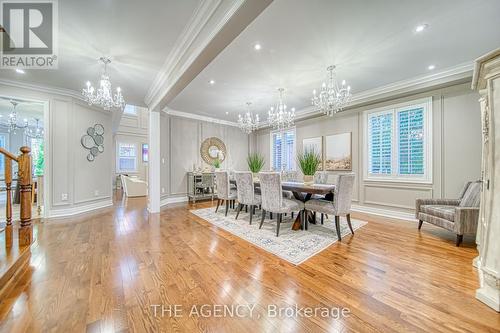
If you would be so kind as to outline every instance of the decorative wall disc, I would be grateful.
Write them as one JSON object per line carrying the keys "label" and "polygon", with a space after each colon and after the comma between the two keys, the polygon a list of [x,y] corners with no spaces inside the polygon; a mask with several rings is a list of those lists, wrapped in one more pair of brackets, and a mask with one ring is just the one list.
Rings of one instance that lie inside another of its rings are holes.
{"label": "decorative wall disc", "polygon": [[210,137],[203,141],[200,148],[200,154],[203,160],[208,164],[213,165],[216,160],[223,162],[227,154],[226,151],[226,147],[223,141],[216,137]]}
{"label": "decorative wall disc", "polygon": [[84,148],[89,150],[89,154],[87,156],[87,160],[90,162],[94,161],[97,155],[104,152],[104,128],[102,124],[96,124],[92,127],[89,127],[86,132],[87,134],[83,135],[81,139],[81,143]]}

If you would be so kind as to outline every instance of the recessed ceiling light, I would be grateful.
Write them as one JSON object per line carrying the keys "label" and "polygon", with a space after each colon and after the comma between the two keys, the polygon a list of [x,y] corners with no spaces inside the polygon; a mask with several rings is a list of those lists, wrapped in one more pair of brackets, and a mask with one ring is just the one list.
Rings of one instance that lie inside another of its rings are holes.
{"label": "recessed ceiling light", "polygon": [[228,115],[230,113],[226,111],[225,114]]}
{"label": "recessed ceiling light", "polygon": [[261,44],[257,43],[254,45],[254,49],[256,50],[260,50],[261,48]]}
{"label": "recessed ceiling light", "polygon": [[415,32],[418,33],[424,31],[427,27],[428,29],[428,24],[422,24],[415,27]]}
{"label": "recessed ceiling light", "polygon": [[435,69],[435,65],[429,65],[428,68],[428,70],[434,70]]}
{"label": "recessed ceiling light", "polygon": [[20,74],[25,74],[25,71],[22,69],[16,68],[18,69],[15,69],[16,72]]}
{"label": "recessed ceiling light", "polygon": [[213,79],[209,81],[210,86],[211,85],[214,85],[215,83],[215,79],[214,81]]}

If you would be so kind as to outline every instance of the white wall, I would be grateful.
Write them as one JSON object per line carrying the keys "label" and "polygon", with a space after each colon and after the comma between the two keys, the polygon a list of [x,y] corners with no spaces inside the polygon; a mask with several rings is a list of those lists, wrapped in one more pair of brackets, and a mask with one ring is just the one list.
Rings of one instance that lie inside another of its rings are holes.
{"label": "white wall", "polygon": [[119,142],[124,143],[130,143],[135,145],[138,156],[137,163],[137,172],[127,172],[127,174],[135,175],[142,179],[147,181],[148,175],[148,163],[142,161],[142,144],[148,144],[148,122],[149,112],[147,108],[137,107],[137,115],[133,115],[123,114],[118,130],[114,135],[113,164],[113,183],[115,186],[116,176],[118,175],[117,170],[117,159],[116,161],[117,147]]}
{"label": "white wall", "polygon": [[[45,131],[45,147],[46,179],[44,188],[46,201],[45,212],[46,216],[53,216],[70,215],[89,210],[112,205],[112,191],[111,180],[113,149],[113,143],[111,129],[111,112],[96,108],[90,107],[80,100],[67,94],[63,90],[60,94],[57,90],[43,90],[36,88],[27,88],[17,85],[0,84],[0,95],[44,102],[47,106],[47,113],[44,117]],[[99,123],[105,127],[104,152],[96,157],[94,162],[88,162],[86,158],[89,151],[82,147],[80,142],[81,138],[86,132],[87,128]]]}
{"label": "white wall", "polygon": [[193,164],[198,165],[206,165],[203,161],[200,154],[200,146],[204,139],[211,137],[218,137],[225,143],[227,151],[227,156],[221,167],[225,169],[243,170],[247,170],[246,160],[249,150],[249,136],[241,131],[238,127],[194,119],[162,114],[161,119],[161,144],[160,146],[162,158],[161,165],[161,186],[162,200],[174,197],[185,197],[187,190],[187,180],[186,173],[193,170]]}
{"label": "white wall", "polygon": [[[296,122],[297,144],[297,151],[302,150],[302,140],[306,138],[348,132],[352,132],[352,138],[353,172],[357,174],[353,198],[356,205],[372,208],[410,213],[414,208],[416,198],[436,198],[441,197],[456,198],[465,181],[480,178],[481,144],[480,112],[477,93],[470,90],[470,83],[466,83],[415,95],[360,107],[340,113],[331,118],[324,116]],[[363,174],[363,111],[379,107],[418,99],[431,96],[433,101],[433,179],[432,184],[422,184],[363,181]],[[252,150],[259,152],[265,157],[267,170],[270,165],[270,137],[268,128],[251,135]]]}

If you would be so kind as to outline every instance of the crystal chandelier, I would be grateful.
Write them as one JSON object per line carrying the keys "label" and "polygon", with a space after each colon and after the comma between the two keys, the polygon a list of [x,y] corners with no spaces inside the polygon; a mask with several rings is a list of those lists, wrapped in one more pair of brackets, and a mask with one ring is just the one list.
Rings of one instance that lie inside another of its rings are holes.
{"label": "crystal chandelier", "polygon": [[13,133],[15,134],[18,129],[20,129],[25,130],[28,126],[28,120],[25,118],[21,124],[18,124],[18,115],[16,109],[16,108],[19,103],[11,99],[10,103],[12,104],[13,108],[10,114],[9,113],[8,125],[7,123],[8,131],[9,133]]}
{"label": "crystal chandelier", "polygon": [[36,122],[36,126],[37,127],[33,128],[30,127],[26,129],[26,136],[37,139],[43,138],[44,134],[44,130],[39,125],[39,118],[34,118]]}
{"label": "crystal chandelier", "polygon": [[254,117],[250,109],[251,102],[246,102],[248,111],[242,116],[240,113],[238,116],[238,124],[241,130],[246,133],[249,134],[253,131],[257,129],[259,125],[259,116],[257,113]]}
{"label": "crystal chandelier", "polygon": [[350,94],[351,87],[346,85],[346,81],[343,79],[340,88],[334,75],[335,66],[332,65],[327,68],[329,72],[328,83],[324,82],[318,96],[316,90],[313,90],[312,105],[316,107],[320,111],[328,116],[332,116],[343,109],[349,102],[351,98],[351,92]]}
{"label": "crystal chandelier", "polygon": [[104,110],[109,110],[114,107],[119,108],[123,108],[125,104],[121,91],[120,87],[116,87],[116,92],[114,96],[111,88],[111,83],[109,79],[109,75],[107,73],[107,65],[112,62],[109,58],[105,57],[101,57],[99,60],[104,64],[104,70],[101,76],[100,80],[99,87],[96,92],[94,88],[88,80],[85,87],[82,92],[85,100],[90,105],[98,105],[104,108]]}
{"label": "crystal chandelier", "polygon": [[269,125],[273,127],[274,129],[279,130],[285,129],[294,125],[295,113],[295,108],[291,108],[289,112],[283,99],[284,88],[279,88],[279,99],[276,107],[271,107],[268,113],[268,121]]}

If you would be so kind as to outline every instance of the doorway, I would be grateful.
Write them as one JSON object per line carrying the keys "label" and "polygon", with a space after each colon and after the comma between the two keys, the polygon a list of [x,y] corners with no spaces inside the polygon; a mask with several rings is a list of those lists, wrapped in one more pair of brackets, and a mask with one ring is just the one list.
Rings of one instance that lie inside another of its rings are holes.
{"label": "doorway", "polygon": [[[45,205],[44,201],[46,166],[46,117],[45,117],[48,103],[44,102],[8,96],[0,96],[0,147],[17,156],[20,152],[21,146],[27,146],[31,148],[32,186],[32,218],[39,218],[43,217]],[[11,189],[12,217],[14,221],[19,220],[20,214],[20,190],[17,163],[12,163],[12,180]],[[0,158],[0,221],[5,222],[6,214],[6,207],[7,195],[5,178],[6,164],[3,154]]]}

